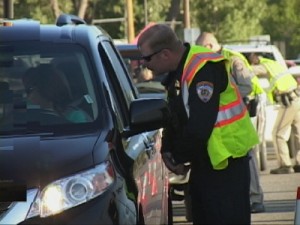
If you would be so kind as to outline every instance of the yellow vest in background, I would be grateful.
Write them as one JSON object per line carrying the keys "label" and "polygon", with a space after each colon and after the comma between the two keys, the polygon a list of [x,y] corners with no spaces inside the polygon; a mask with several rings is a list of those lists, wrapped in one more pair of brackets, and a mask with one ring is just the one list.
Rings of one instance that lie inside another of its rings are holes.
{"label": "yellow vest in background", "polygon": [[261,85],[260,85],[258,77],[254,74],[253,70],[245,56],[239,52],[235,51],[225,48],[223,48],[222,51],[222,55],[228,60],[229,60],[231,68],[232,68],[233,61],[232,58],[233,56],[238,57],[243,61],[247,68],[251,71],[252,75],[251,74],[252,91],[249,96],[253,96],[261,94],[265,92]]}
{"label": "yellow vest in background", "polygon": [[277,61],[266,58],[260,57],[260,64],[264,65],[266,68],[270,76],[270,86],[267,91],[267,93],[268,97],[272,104],[274,101],[273,96],[273,92],[277,92],[280,94],[289,92],[297,88],[297,82],[294,78],[289,72],[286,68],[285,68],[279,63]]}

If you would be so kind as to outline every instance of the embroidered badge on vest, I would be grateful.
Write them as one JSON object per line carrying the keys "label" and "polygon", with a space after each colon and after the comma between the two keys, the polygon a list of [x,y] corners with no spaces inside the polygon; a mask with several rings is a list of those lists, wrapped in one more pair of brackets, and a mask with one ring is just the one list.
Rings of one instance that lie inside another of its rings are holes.
{"label": "embroidered badge on vest", "polygon": [[196,90],[199,97],[202,101],[206,103],[207,102],[209,101],[213,93],[213,88],[214,90],[213,83],[205,81],[201,81],[203,82],[198,82],[196,85]]}

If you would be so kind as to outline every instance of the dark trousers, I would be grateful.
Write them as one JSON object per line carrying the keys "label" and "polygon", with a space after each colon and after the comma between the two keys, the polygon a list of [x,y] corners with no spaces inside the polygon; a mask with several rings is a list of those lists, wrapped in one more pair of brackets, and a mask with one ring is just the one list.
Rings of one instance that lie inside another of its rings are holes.
{"label": "dark trousers", "polygon": [[249,191],[250,183],[249,156],[235,159],[230,159],[228,167],[223,170],[213,170],[209,161],[207,160],[201,162],[196,160],[192,163],[190,179],[190,191],[192,203],[193,224],[219,224],[217,225],[226,224],[241,224],[249,225],[251,220]]}

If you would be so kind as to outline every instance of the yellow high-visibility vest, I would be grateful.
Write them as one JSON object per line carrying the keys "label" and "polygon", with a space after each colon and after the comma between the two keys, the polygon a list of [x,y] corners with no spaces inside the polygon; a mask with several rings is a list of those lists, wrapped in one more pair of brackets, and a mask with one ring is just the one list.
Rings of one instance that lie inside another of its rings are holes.
{"label": "yellow high-visibility vest", "polygon": [[[228,165],[228,157],[236,158],[245,156],[250,149],[255,145],[259,143],[259,138],[249,116],[247,109],[242,100],[237,87],[233,81],[232,83],[232,76],[228,74],[228,84],[226,90],[220,94],[219,112],[211,135],[208,141],[208,152],[213,168],[217,170],[225,169]],[[188,89],[193,80],[193,79],[196,74],[208,61],[213,62],[218,62],[226,59],[221,55],[201,46],[193,46],[192,45],[185,62],[183,74],[181,80],[181,88],[183,100],[188,117],[189,117],[189,111],[188,100],[189,94]]]}
{"label": "yellow high-visibility vest", "polygon": [[230,50],[230,49],[223,48],[221,53],[228,61],[229,59],[230,67],[231,69],[232,67],[233,62],[232,57],[234,56],[239,57],[244,63],[251,73],[252,92],[248,95],[253,96],[264,93],[265,92],[261,85],[260,85],[258,77],[254,74],[253,70],[247,59],[246,59],[244,55],[239,52]]}
{"label": "yellow high-visibility vest", "polygon": [[266,68],[270,76],[269,83],[270,81],[270,86],[267,90],[267,95],[271,103],[275,102],[274,101],[273,92],[275,91],[279,93],[277,94],[285,93],[289,92],[297,88],[297,82],[294,78],[289,72],[286,68],[285,68],[279,63],[277,61],[266,58],[260,57],[260,64],[264,65]]}

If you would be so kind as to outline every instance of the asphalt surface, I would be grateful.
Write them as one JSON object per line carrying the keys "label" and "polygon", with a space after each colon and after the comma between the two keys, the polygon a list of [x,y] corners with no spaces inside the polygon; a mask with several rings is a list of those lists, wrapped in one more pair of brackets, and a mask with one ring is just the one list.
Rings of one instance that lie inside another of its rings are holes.
{"label": "asphalt surface", "polygon": [[[300,186],[300,173],[277,175],[270,174],[270,169],[277,168],[277,162],[275,157],[268,157],[268,167],[266,171],[261,171],[260,178],[261,183],[264,194],[264,202],[266,210],[264,213],[251,214],[251,225],[294,225],[295,208],[297,187]],[[184,207],[183,202],[179,201],[173,201],[173,218],[174,224],[178,225],[182,225],[193,224],[186,221]]]}

